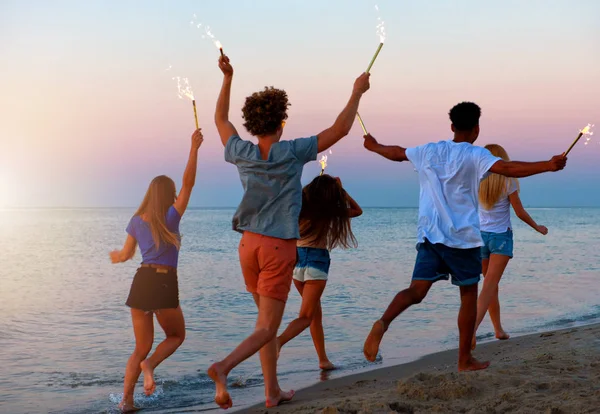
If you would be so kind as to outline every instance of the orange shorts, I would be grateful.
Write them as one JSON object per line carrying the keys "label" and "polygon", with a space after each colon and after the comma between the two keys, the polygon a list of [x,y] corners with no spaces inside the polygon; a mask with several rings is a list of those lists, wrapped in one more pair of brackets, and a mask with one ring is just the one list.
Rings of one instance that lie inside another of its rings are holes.
{"label": "orange shorts", "polygon": [[244,231],[239,246],[239,254],[242,273],[244,277],[246,288],[249,292],[286,302],[291,287],[293,272],[296,262],[296,239],[281,239]]}

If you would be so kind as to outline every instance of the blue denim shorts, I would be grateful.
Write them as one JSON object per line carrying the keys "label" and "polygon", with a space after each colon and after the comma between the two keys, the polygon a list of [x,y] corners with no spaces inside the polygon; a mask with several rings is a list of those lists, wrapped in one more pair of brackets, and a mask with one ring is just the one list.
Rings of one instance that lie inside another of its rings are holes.
{"label": "blue denim shorts", "polygon": [[330,264],[330,255],[328,250],[326,249],[307,247],[297,247],[298,260],[293,274],[293,278],[301,282],[304,282],[312,280],[327,280]]}
{"label": "blue denim shorts", "polygon": [[418,252],[412,279],[435,282],[439,280],[448,280],[450,275],[452,284],[458,286],[468,286],[478,284],[482,270],[480,252],[480,247],[465,249],[452,248],[441,244],[433,244],[426,239],[423,243],[419,243],[417,247]]}
{"label": "blue denim shorts", "polygon": [[511,229],[507,231],[502,233],[483,232],[482,230],[481,234],[484,244],[481,248],[481,259],[489,259],[490,255],[494,254],[506,256],[513,258],[513,233]]}

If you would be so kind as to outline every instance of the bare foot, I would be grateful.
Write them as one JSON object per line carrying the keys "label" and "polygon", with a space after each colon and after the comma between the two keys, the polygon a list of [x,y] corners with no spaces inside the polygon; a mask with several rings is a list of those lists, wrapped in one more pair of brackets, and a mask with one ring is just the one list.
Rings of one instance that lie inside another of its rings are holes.
{"label": "bare foot", "polygon": [[140,409],[140,408],[134,406],[133,402],[126,402],[122,401],[118,406],[119,410],[123,413],[130,413],[141,410]]}
{"label": "bare foot", "polygon": [[227,375],[220,369],[219,363],[214,363],[208,370],[207,372],[210,378],[214,381],[216,386],[215,403],[225,410],[233,406],[232,400],[227,390]]}
{"label": "bare foot", "polygon": [[379,346],[385,332],[385,327],[383,321],[379,320],[374,323],[372,328],[364,344],[363,352],[367,360],[371,362],[375,361],[379,350]]}
{"label": "bare foot", "polygon": [[488,361],[481,362],[471,356],[469,359],[464,362],[459,361],[458,366],[458,370],[459,372],[468,371],[474,371],[486,369],[490,364],[490,362]]}
{"label": "bare foot", "polygon": [[149,360],[145,360],[140,363],[140,367],[142,371],[144,379],[144,391],[146,396],[150,396],[154,393],[156,389],[156,385],[154,380],[153,373],[154,369],[148,361]]}
{"label": "bare foot", "polygon": [[474,334],[472,341],[471,350],[473,350],[476,348],[477,340],[476,342],[476,337]]}
{"label": "bare foot", "polygon": [[510,335],[503,330],[496,332],[495,337],[499,340],[506,340],[510,338]]}
{"label": "bare foot", "polygon": [[266,407],[269,408],[275,407],[281,404],[282,403],[289,401],[293,398],[295,394],[295,390],[291,390],[287,392],[280,390],[279,395],[279,396],[271,398],[271,397],[267,398],[266,401]]}
{"label": "bare foot", "polygon": [[324,371],[336,370],[336,366],[328,360],[327,361],[321,362],[319,364],[319,368]]}

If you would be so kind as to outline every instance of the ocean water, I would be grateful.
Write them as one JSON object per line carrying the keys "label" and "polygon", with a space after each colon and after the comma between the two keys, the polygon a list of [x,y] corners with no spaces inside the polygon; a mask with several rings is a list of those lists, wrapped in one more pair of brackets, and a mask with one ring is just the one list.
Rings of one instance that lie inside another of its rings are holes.
{"label": "ocean water", "polygon": [[[108,251],[121,246],[125,238],[124,229],[134,209],[0,210],[0,413],[114,413],[121,396],[124,366],[134,346],[129,312],[124,303],[140,255],[128,264],[110,265]],[[436,283],[425,302],[408,310],[391,326],[382,345],[381,358],[376,364],[365,363],[361,347],[373,321],[379,317],[396,292],[409,284],[415,257],[416,209],[365,209],[365,214],[352,222],[360,246],[356,250],[333,251],[330,279],[322,300],[328,354],[341,369],[324,376],[319,372],[316,357],[308,331],[289,343],[282,351],[279,368],[280,380],[283,389],[296,388],[366,369],[413,360],[425,354],[458,346],[456,320],[459,303],[458,290],[447,282]],[[256,313],[251,296],[245,292],[237,257],[238,234],[229,229],[233,209],[190,209],[182,221],[183,243],[179,269],[181,304],[187,323],[187,338],[180,350],[156,369],[158,391],[151,397],[143,396],[139,385],[135,401],[148,412],[194,412],[217,409],[212,401],[214,388],[204,372],[208,366],[232,350],[253,329]],[[504,328],[514,335],[591,322],[600,318],[598,291],[600,274],[600,209],[573,208],[569,209],[529,209],[536,221],[549,227],[549,235],[541,236],[513,217],[515,232],[515,258],[511,261],[501,283],[501,302]],[[259,361],[256,355],[235,369],[230,376],[235,409],[263,400],[263,392]],[[292,290],[283,324],[294,318],[299,309],[299,295]],[[483,340],[492,338],[491,324],[486,319],[478,332]],[[157,323],[156,344],[164,337]]]}

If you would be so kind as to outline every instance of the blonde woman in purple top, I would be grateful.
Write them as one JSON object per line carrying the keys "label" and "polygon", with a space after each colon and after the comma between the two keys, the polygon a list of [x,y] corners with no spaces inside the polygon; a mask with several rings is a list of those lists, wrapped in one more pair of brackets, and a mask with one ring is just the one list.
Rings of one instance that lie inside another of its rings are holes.
{"label": "blonde woman in purple top", "polygon": [[[135,276],[126,303],[130,308],[135,339],[135,348],[128,361],[125,372],[124,393],[119,407],[124,413],[139,410],[134,405],[134,389],[140,373],[144,373],[144,390],[146,395],[153,394],[156,387],[153,374],[155,368],[175,351],[185,339],[185,324],[179,301],[177,270],[178,256],[180,244],[179,223],[186,209],[195,183],[197,164],[198,150],[204,140],[199,128],[193,133],[190,154],[183,178],[181,191],[177,194],[173,180],[163,175],[153,179],[141,204],[126,229],[128,235],[122,249],[110,252],[111,263],[122,263],[132,258],[138,244],[142,255],[142,263]],[[152,355],[146,359],[152,348],[154,337],[154,314],[167,337],[156,348]]]}

